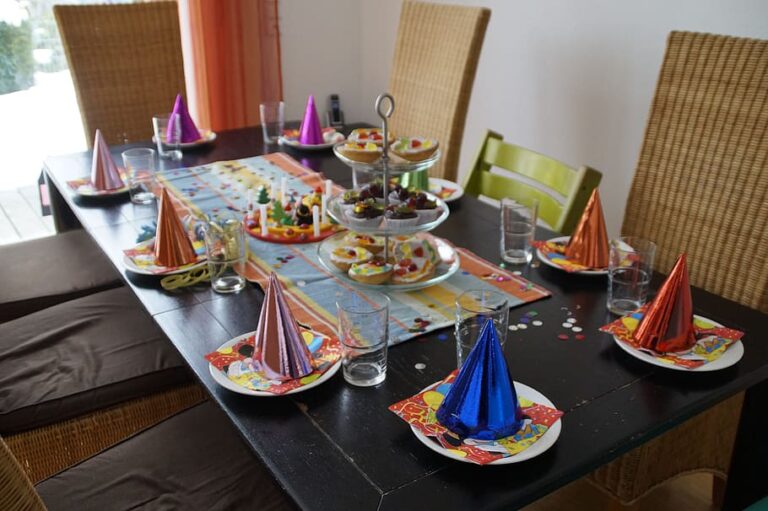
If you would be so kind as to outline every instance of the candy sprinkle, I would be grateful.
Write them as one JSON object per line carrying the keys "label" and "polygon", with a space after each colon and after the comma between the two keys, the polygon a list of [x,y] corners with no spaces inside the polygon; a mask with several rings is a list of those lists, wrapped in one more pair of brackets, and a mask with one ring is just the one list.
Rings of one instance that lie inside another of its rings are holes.
{"label": "candy sprinkle", "polygon": [[562,327],[568,329],[572,328],[572,324],[568,322],[564,322],[562,325]]}
{"label": "candy sprinkle", "polygon": [[516,331],[518,330],[518,326],[516,325],[510,325],[509,328],[510,331]]}
{"label": "candy sprinkle", "polygon": [[582,328],[577,326],[573,326],[572,329],[573,332],[581,332],[582,330]]}
{"label": "candy sprinkle", "polygon": [[418,363],[414,365],[414,368],[420,371],[425,369],[426,368],[426,364],[422,363]]}
{"label": "candy sprinkle", "polygon": [[527,325],[524,323],[518,323],[517,328],[520,329],[527,329]]}
{"label": "candy sprinkle", "polygon": [[533,326],[542,326],[543,324],[543,322],[539,320],[535,320],[532,322]]}
{"label": "candy sprinkle", "polygon": [[583,341],[585,339],[585,335],[581,334],[578,334],[575,336],[576,340]]}
{"label": "candy sprinkle", "polygon": [[568,318],[567,321],[568,323],[572,323],[572,324],[577,322],[577,319],[572,317],[570,318]]}
{"label": "candy sprinkle", "polygon": [[560,334],[559,336],[558,334],[558,339],[565,341],[568,340],[568,335],[564,334]]}

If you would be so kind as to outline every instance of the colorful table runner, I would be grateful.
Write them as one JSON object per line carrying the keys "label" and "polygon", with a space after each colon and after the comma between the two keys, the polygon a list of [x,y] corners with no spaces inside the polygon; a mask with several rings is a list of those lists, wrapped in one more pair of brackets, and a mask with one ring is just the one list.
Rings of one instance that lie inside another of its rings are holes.
{"label": "colorful table runner", "polygon": [[[217,162],[201,166],[164,172],[157,176],[173,195],[179,213],[200,216],[228,210],[245,214],[248,188],[266,187],[271,190],[273,182],[280,183],[282,177],[288,176],[288,193],[299,196],[309,193],[317,187],[324,186],[324,176],[306,168],[285,154],[279,153],[239,160]],[[456,296],[467,289],[494,289],[504,291],[512,307],[550,296],[548,291],[485,260],[465,249],[458,248],[462,267],[454,276],[440,284],[418,291],[388,293],[391,299],[390,320],[390,344],[396,344],[426,332],[452,325],[454,321]],[[336,328],[336,298],[349,293],[366,294],[364,290],[334,277],[320,266],[317,255],[317,243],[287,245],[265,242],[246,235],[249,245],[249,258],[246,277],[264,288],[270,272],[275,271],[283,281],[289,303],[298,321],[326,335],[334,335]],[[335,186],[337,192],[343,189]]]}

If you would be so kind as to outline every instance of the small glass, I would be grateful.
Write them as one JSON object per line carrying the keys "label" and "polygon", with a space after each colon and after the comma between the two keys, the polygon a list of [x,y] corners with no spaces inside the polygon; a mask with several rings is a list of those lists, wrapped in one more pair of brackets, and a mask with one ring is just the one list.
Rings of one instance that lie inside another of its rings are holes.
{"label": "small glass", "polygon": [[214,291],[220,293],[237,293],[245,287],[245,270],[247,259],[247,249],[243,224],[241,220],[233,216],[219,216],[209,219],[206,224],[204,236],[211,286]]}
{"label": "small glass", "polygon": [[155,176],[155,150],[148,148],[138,148],[126,150],[122,154],[123,162],[127,175],[131,202],[138,204],[152,204],[155,200],[155,196],[154,192],[156,187]]}
{"label": "small glass", "polygon": [[386,379],[389,315],[389,298],[382,293],[367,291],[365,295],[351,293],[337,301],[338,325],[338,334],[342,347],[342,364],[344,380],[353,385],[364,387],[377,385]]}
{"label": "small glass", "polygon": [[501,218],[500,227],[500,249],[501,257],[506,263],[515,264],[527,264],[532,260],[533,252],[533,243],[537,218],[538,201],[534,198],[522,203],[505,197],[501,200],[500,209]]}
{"label": "small glass", "polygon": [[[178,115],[164,114],[153,116],[153,123],[155,139],[157,146],[158,153],[161,158],[168,159],[175,161],[181,160],[182,154],[180,145],[181,141],[181,133],[180,118]],[[173,125],[169,130],[169,124]]]}
{"label": "small glass", "polygon": [[620,237],[609,241],[609,277],[607,307],[610,312],[622,316],[633,312],[642,306],[647,299],[656,249],[656,245],[651,241],[636,237]]}
{"label": "small glass", "polygon": [[260,115],[264,141],[265,144],[273,144],[277,143],[280,136],[282,135],[284,127],[284,103],[281,101],[269,101],[260,104]]}
{"label": "small glass", "polygon": [[455,330],[457,361],[457,367],[460,368],[474,346],[487,319],[492,319],[501,345],[503,350],[506,339],[506,334],[508,326],[509,303],[505,295],[499,292],[491,290],[468,290],[460,295],[456,300],[456,315]]}

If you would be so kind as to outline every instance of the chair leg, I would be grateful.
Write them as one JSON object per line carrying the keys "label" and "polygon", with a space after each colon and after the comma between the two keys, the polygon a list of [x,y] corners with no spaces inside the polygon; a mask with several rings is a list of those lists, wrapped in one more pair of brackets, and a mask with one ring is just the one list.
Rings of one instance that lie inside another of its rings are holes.
{"label": "chair leg", "polygon": [[715,509],[722,509],[724,502],[726,486],[726,479],[721,477],[717,475],[713,475],[712,496],[712,502]]}

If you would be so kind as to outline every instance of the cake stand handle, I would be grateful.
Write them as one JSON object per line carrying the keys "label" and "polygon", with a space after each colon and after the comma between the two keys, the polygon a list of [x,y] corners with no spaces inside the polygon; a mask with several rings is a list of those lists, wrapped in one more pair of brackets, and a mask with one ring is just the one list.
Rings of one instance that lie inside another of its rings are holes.
{"label": "cake stand handle", "polygon": [[[385,215],[388,206],[389,184],[388,149],[388,120],[391,116],[394,110],[395,106],[394,98],[388,93],[382,93],[377,98],[375,104],[375,111],[382,120],[383,142],[382,167],[383,173],[383,186],[382,184]],[[384,236],[384,262],[386,265],[389,258],[389,237],[386,233]],[[388,100],[387,108],[384,111],[385,101],[383,100]]]}

